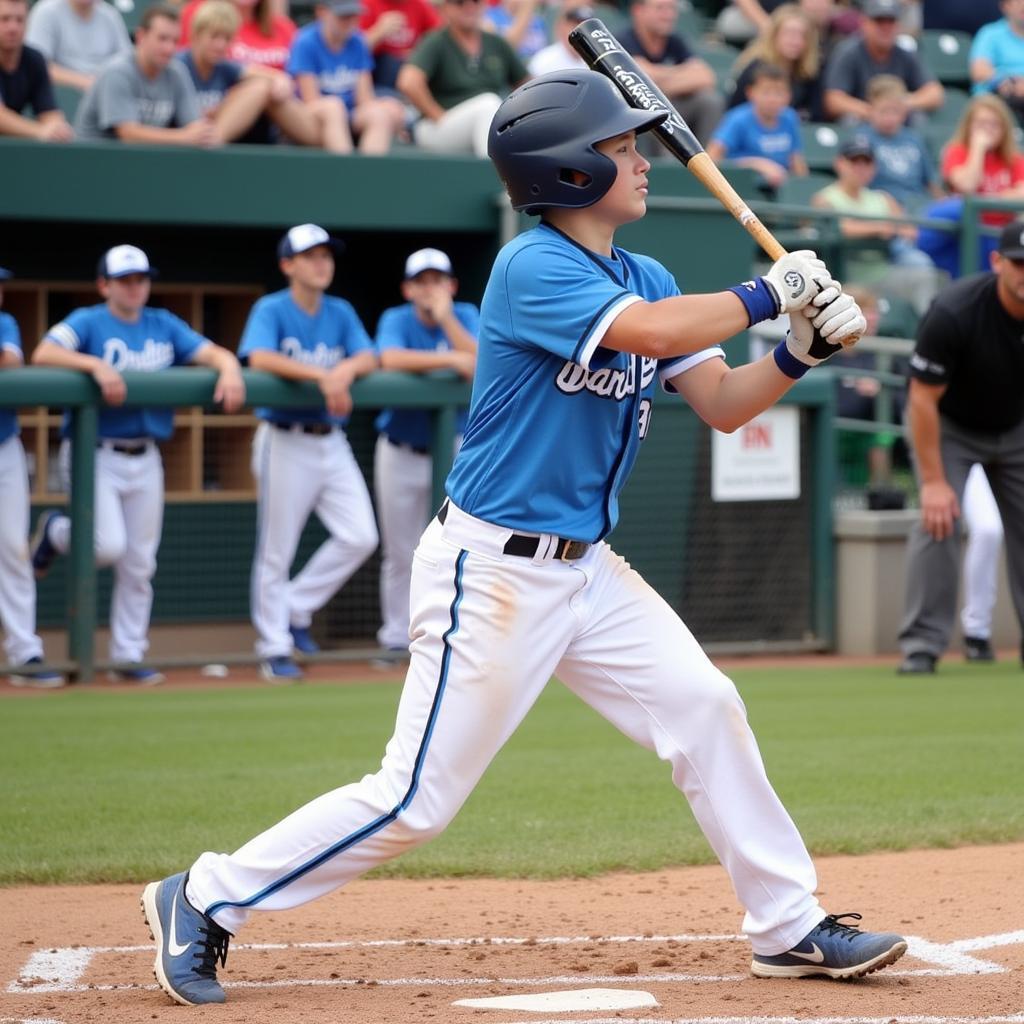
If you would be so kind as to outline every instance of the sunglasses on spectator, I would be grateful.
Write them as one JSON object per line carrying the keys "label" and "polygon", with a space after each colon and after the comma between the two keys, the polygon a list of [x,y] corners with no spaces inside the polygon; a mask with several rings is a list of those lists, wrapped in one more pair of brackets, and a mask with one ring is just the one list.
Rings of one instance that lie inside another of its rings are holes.
{"label": "sunglasses on spectator", "polygon": [[447,0],[451,5],[460,7],[467,3],[480,4],[482,0]]}
{"label": "sunglasses on spectator", "polygon": [[846,156],[846,159],[850,162],[856,164],[870,164],[874,163],[873,157],[865,155]]}

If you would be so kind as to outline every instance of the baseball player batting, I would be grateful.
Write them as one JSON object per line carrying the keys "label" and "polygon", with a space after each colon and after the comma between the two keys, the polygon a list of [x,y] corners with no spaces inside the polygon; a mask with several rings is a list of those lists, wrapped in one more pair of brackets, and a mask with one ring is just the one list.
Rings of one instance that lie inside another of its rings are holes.
{"label": "baseball player batting", "polygon": [[[500,251],[482,301],[478,363],[465,438],[447,482],[447,498],[417,547],[411,585],[411,657],[394,732],[378,772],[321,796],[230,854],[205,853],[186,871],[145,887],[142,907],[156,939],[155,973],[166,992],[180,1003],[220,1002],[225,996],[215,976],[231,938],[254,910],[281,910],[310,901],[444,830],[553,674],[624,733],[665,760],[743,903],[757,976],[857,978],[894,962],[907,948],[900,936],[865,932],[824,911],[814,896],[815,872],[799,833],[770,785],[735,685],[716,668],[669,605],[604,541],[618,519],[618,497],[651,424],[654,385],[679,393],[711,427],[731,431],[774,403],[805,372],[865,328],[859,308],[810,251],[786,254],[763,277],[715,294],[682,296],[668,271],[652,259],[614,246],[615,228],[645,216],[649,162],[636,151],[637,135],[659,123],[666,113],[631,110],[608,80],[587,69],[537,77],[503,101],[490,127],[489,152],[517,210],[541,215],[541,222]],[[730,370],[718,344],[751,324],[787,312],[793,321],[790,336],[760,361]]]}

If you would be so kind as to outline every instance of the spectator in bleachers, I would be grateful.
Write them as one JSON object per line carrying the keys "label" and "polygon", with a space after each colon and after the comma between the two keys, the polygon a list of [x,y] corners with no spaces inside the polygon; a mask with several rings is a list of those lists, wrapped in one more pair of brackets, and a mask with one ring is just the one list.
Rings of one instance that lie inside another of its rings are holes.
{"label": "spectator in bleachers", "polygon": [[859,32],[836,47],[827,62],[824,78],[824,105],[828,118],[852,121],[866,121],[870,115],[867,97],[868,82],[878,74],[891,74],[901,79],[908,89],[907,106],[912,116],[939,109],[943,102],[944,91],[942,86],[914,54],[896,44],[903,0],[865,0],[863,11],[864,15]]}
{"label": "spectator in bleachers", "polygon": [[747,89],[748,101],[726,113],[707,146],[708,155],[715,161],[727,159],[736,164],[751,168],[758,173],[761,186],[771,193],[775,192],[790,175],[804,176],[809,172],[802,151],[798,115],[790,105],[791,91],[787,74],[783,69],[769,63],[758,63],[750,77]]}
{"label": "spectator in bleachers", "polygon": [[533,56],[528,65],[530,74],[536,76],[568,69],[586,67],[585,62],[568,42],[568,36],[575,27],[582,22],[596,16],[596,10],[579,0],[562,0],[561,7],[553,25],[553,41]]}
{"label": "spectator in bleachers", "polygon": [[769,28],[771,15],[780,7],[790,2],[790,0],[734,0],[734,2],[726,4],[717,17],[715,27],[717,33],[730,45],[744,45],[767,32]]}
{"label": "spectator in bleachers", "polygon": [[[227,54],[228,58],[245,66],[260,65],[283,71],[287,63],[292,43],[297,32],[296,24],[284,14],[275,11],[273,0],[233,0],[243,20]],[[182,30],[179,45],[183,48],[189,45],[191,40],[191,21],[203,0],[190,0],[181,10]]]}
{"label": "spectator in bleachers", "polygon": [[[840,148],[834,164],[837,180],[814,195],[811,201],[812,206],[845,214],[859,214],[871,217],[904,217],[905,212],[898,202],[887,193],[868,187],[875,174],[874,148],[867,139],[859,135],[846,141]],[[864,220],[853,217],[841,217],[838,222],[840,231],[844,238],[855,240],[878,240],[886,244],[878,249],[863,249],[845,254],[846,278],[859,283],[875,283],[890,274],[890,265],[933,270],[930,258],[916,247],[917,228],[910,224],[899,225],[885,220]]]}
{"label": "spectator in bleachers", "polygon": [[295,96],[293,81],[288,74],[260,65],[245,66],[224,58],[241,20],[237,8],[228,0],[205,0],[192,19],[192,48],[177,56],[188,72],[196,91],[201,115],[213,121],[223,141],[266,142],[272,139],[259,123],[264,115],[291,141],[337,153],[348,153],[351,149],[346,114],[338,100],[328,98],[307,105]]}
{"label": "spectator in bleachers", "polygon": [[414,141],[429,151],[449,153],[471,153],[486,157],[488,131],[494,114],[505,95],[528,78],[528,71],[512,47],[502,37],[482,30],[482,0],[445,0],[441,8],[446,25],[423,38],[399,73],[398,88],[423,116],[414,127]]}
{"label": "spectator in bleachers", "polygon": [[104,67],[86,94],[77,111],[74,130],[84,140],[106,139],[162,145],[213,147],[224,141],[214,121],[201,115],[195,88],[185,67],[174,58],[180,31],[177,9],[164,4],[154,4],[144,11],[137,30],[135,49],[115,58]]}
{"label": "spectator in bleachers", "polygon": [[345,128],[347,149],[351,151],[354,139],[358,140],[359,151],[368,155],[387,154],[394,137],[403,127],[405,116],[404,105],[393,96],[375,96],[372,78],[373,57],[358,28],[358,19],[362,10],[361,0],[325,0],[316,6],[316,21],[304,27],[294,41],[286,71],[295,78],[302,101],[315,106],[325,95],[340,100],[346,112]]}
{"label": "spectator in bleachers", "polygon": [[943,195],[933,160],[923,139],[916,130],[906,125],[907,108],[906,99],[907,92],[903,81],[895,76],[881,75],[872,79],[868,84],[869,122],[861,132],[871,143],[875,157],[876,171],[870,187],[888,192],[909,212],[916,213],[931,199]]}
{"label": "spectator in bleachers", "polygon": [[[0,628],[4,633],[4,651],[8,659],[11,685],[41,688],[59,688],[66,682],[60,674],[43,668],[43,645],[36,631],[36,585],[25,542],[28,535],[30,507],[28,473],[25,454],[20,438],[16,410],[0,407],[0,509],[4,510],[0,518]],[[0,312],[0,372],[22,366],[23,356],[18,324],[9,313]],[[0,266],[0,307],[3,303],[3,285],[14,275]]]}
{"label": "spectator in bleachers", "polygon": [[734,90],[729,101],[729,107],[735,107],[747,101],[747,88],[758,65],[764,63],[775,65],[786,72],[791,91],[790,103],[802,120],[819,121],[824,119],[823,101],[821,84],[820,43],[817,28],[809,16],[793,3],[785,3],[772,13],[767,25],[737,59],[734,71],[736,77]]}
{"label": "spectator in bleachers", "polygon": [[[679,11],[678,0],[632,0],[630,8],[631,26],[620,33],[618,38],[624,49],[635,57],[640,66],[669,98],[700,141],[705,145],[723,114],[725,103],[722,93],[718,91],[715,73],[708,63],[695,54],[684,38],[674,30]],[[644,151],[664,155],[659,145],[646,134],[639,141]]]}
{"label": "spectator in bleachers", "polygon": [[[24,44],[27,5],[26,0],[0,0],[0,135],[33,139],[44,142],[66,142],[73,138],[73,130],[56,104],[45,57],[37,50]],[[31,108],[35,118],[25,117],[25,108]]]}
{"label": "spectator in bleachers", "polygon": [[[1013,117],[1005,103],[994,94],[981,94],[970,101],[942,155],[941,175],[951,191],[961,196],[972,195],[1024,200],[1024,158],[1019,151],[1014,136]],[[1014,214],[989,210],[981,215],[982,222],[989,225],[1002,225],[1012,220]]]}
{"label": "spectator in bleachers", "polygon": [[[164,501],[164,477],[159,445],[173,434],[173,408],[123,408],[127,391],[122,371],[158,372],[175,364],[195,364],[218,371],[213,398],[227,413],[237,412],[245,402],[245,388],[237,359],[232,352],[209,341],[167,310],[148,307],[152,270],[146,253],[132,245],[119,245],[104,253],[97,269],[97,287],[104,303],[77,309],[49,330],[32,354],[32,363],[80,371],[97,383],[105,406],[99,413],[98,444],[95,453],[95,556],[98,564],[113,566],[114,580],[110,613],[110,659],[125,666],[112,674],[121,680],[147,686],[161,682],[164,676],[142,664],[146,653],[157,551],[160,542]],[[39,518],[30,547],[36,577],[44,576],[57,556],[70,550],[71,519],[62,512],[50,511]],[[60,455],[66,483],[70,482],[71,445],[66,433]]]}
{"label": "spectator in bleachers", "polygon": [[976,92],[989,91],[997,93],[1007,104],[1020,122],[1024,123],[1024,0],[1002,0],[1001,6],[1004,17],[981,28],[973,41],[970,52],[970,75]]}
{"label": "spectator in bleachers", "polygon": [[[433,424],[429,412],[416,409],[385,409],[375,422],[379,433],[375,449],[374,477],[381,542],[380,592],[382,623],[377,635],[382,648],[405,651],[409,642],[409,597],[413,553],[431,513]],[[476,363],[479,310],[471,303],[453,301],[459,287],[448,255],[438,249],[428,248],[413,252],[406,261],[401,291],[406,303],[384,311],[377,327],[376,344],[382,369],[418,373],[449,369],[472,381]],[[466,415],[463,410],[456,425],[459,435],[464,431]]]}
{"label": "spectator in bleachers", "polygon": [[26,41],[46,57],[52,82],[84,91],[90,86],[101,66],[112,57],[131,49],[131,41],[121,15],[114,6],[104,0],[39,0],[29,12]]}
{"label": "spectator in bleachers", "polygon": [[484,28],[495,32],[505,38],[523,60],[527,62],[550,42],[547,22],[538,9],[541,5],[540,0],[498,0],[485,8],[483,22]]}
{"label": "spectator in bleachers", "polygon": [[433,4],[426,0],[365,0],[360,21],[360,28],[374,58],[373,80],[376,87],[395,92],[398,73],[403,62],[407,59],[422,36],[441,26],[441,18]]}

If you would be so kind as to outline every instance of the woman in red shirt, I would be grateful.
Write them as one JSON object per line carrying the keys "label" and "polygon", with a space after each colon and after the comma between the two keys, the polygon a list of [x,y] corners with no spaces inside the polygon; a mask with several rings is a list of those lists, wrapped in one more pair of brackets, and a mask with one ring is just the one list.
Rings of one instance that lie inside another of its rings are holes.
{"label": "woman in red shirt", "polygon": [[[287,62],[292,41],[297,31],[295,23],[284,14],[274,13],[272,0],[233,0],[242,18],[242,24],[232,41],[226,58],[244,65],[259,65],[283,71]],[[191,19],[202,0],[191,0],[182,10],[181,22],[182,30],[179,46],[183,48],[189,46]]]}
{"label": "woman in red shirt", "polygon": [[[951,190],[957,194],[1024,199],[1024,158],[1017,149],[1013,133],[1013,117],[1003,100],[993,94],[983,94],[974,98],[967,107],[953,135],[943,152],[942,175]],[[1012,220],[1015,214],[990,211],[981,215],[984,224],[1002,225]]]}

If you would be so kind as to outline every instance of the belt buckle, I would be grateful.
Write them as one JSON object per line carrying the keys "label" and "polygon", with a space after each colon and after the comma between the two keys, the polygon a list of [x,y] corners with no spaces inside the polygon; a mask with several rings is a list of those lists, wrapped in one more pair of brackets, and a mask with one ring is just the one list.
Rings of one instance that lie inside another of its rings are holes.
{"label": "belt buckle", "polygon": [[559,557],[561,561],[566,562],[578,560],[584,556],[589,546],[587,542],[573,540],[566,543],[560,556]]}

